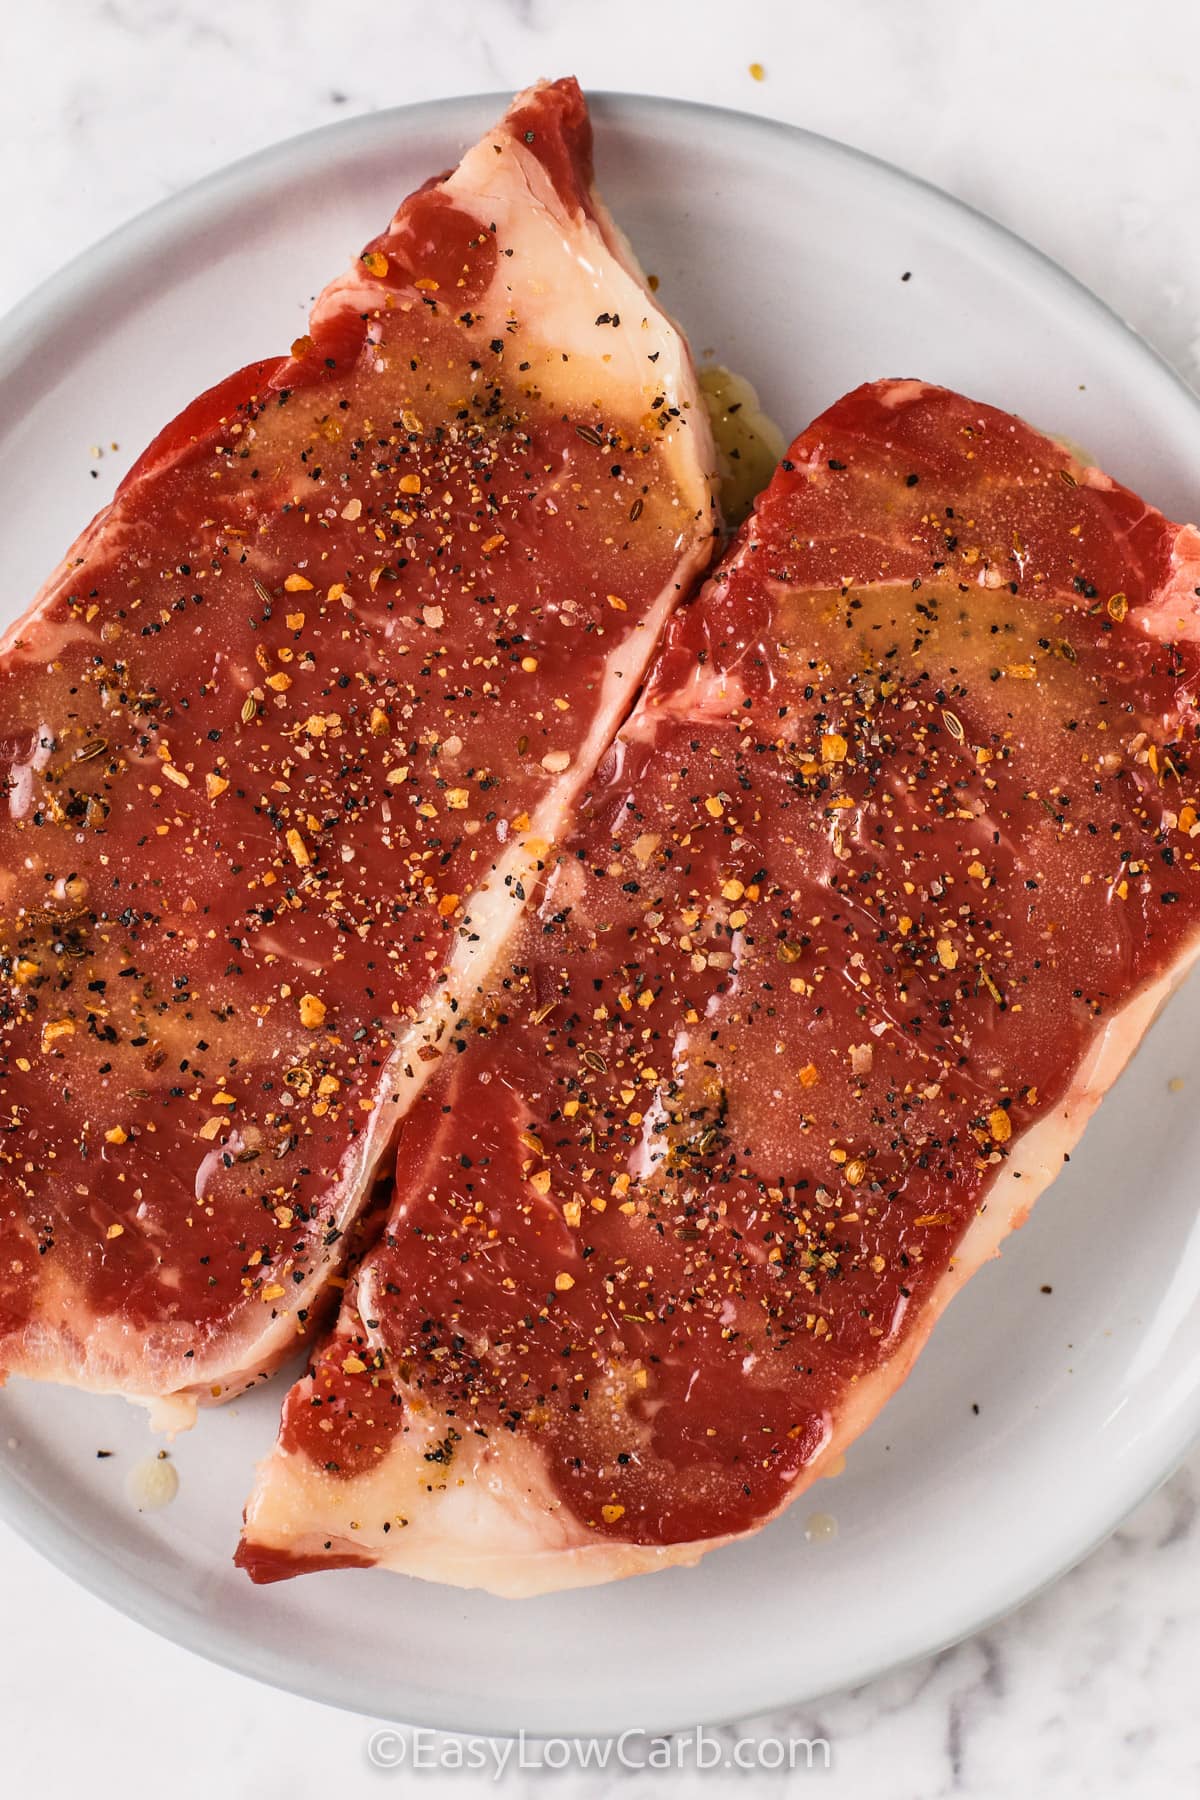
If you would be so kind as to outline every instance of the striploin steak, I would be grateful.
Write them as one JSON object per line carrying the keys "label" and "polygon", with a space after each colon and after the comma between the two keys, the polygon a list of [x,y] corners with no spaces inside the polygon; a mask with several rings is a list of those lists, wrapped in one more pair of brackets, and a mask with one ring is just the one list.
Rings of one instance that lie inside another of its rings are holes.
{"label": "striploin steak", "polygon": [[337,1330],[285,1401],[278,1447],[259,1472],[239,1559],[259,1581],[331,1564],[372,1564],[510,1594],[545,1591],[692,1561],[712,1546],[758,1529],[837,1460],[905,1377],[943,1307],[1049,1184],[1199,943],[1198,778],[1200,540],[1022,421],[947,391],[904,380],[851,392],[798,437],[721,569],[672,621],[643,695],[557,845],[506,972],[453,1037],[460,1050],[405,1123],[388,1226],[349,1286]]}
{"label": "striploin steak", "polygon": [[590,124],[578,86],[571,80],[528,90],[451,174],[418,190],[317,304],[289,356],[251,365],[201,397],[157,438],[0,647],[0,750],[8,782],[0,807],[0,1370],[165,1402],[174,1421],[261,1378],[305,1338],[402,1114],[440,1063],[457,1014],[504,951],[541,863],[634,695],[668,614],[708,559],[713,529],[712,440],[685,344],[655,303],[592,188]]}

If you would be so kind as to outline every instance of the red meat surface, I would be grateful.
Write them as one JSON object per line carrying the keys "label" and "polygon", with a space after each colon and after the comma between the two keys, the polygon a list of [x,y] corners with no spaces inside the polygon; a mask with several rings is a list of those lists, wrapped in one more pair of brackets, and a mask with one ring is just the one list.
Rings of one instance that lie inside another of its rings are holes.
{"label": "red meat surface", "polygon": [[852,392],[799,436],[722,567],[671,623],[644,692],[553,853],[506,970],[451,1035],[455,1053],[405,1122],[388,1227],[349,1285],[337,1330],[285,1400],[280,1437],[251,1498],[239,1561],[260,1581],[333,1562],[371,1564],[513,1594],[542,1591],[678,1563],[762,1525],[836,1461],[906,1375],[943,1306],[1044,1189],[1197,947],[1200,899],[1197,859],[1200,539],[1020,420],[934,387],[892,381]]}
{"label": "red meat surface", "polygon": [[0,648],[0,1111],[0,1370],[148,1398],[221,1399],[268,1373],[308,1332],[400,1117],[442,1062],[458,1016],[504,951],[541,864],[634,694],[670,611],[709,558],[713,447],[685,345],[647,291],[592,191],[590,123],[576,84],[531,88],[453,173],[419,190],[321,298],[290,355],[250,366],[200,398],[157,438]]}

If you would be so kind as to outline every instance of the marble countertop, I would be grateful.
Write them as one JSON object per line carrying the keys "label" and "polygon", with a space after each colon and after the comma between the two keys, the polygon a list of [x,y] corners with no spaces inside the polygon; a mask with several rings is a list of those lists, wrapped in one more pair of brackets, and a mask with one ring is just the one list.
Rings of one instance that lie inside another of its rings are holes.
{"label": "marble countertop", "polygon": [[[575,71],[586,86],[683,95],[784,118],[852,142],[953,190],[1041,246],[1107,299],[1190,381],[1200,384],[1200,234],[1195,230],[1200,164],[1200,13],[1193,0],[1158,0],[1151,13],[1121,0],[894,1],[716,0],[339,0],[40,0],[6,10],[0,144],[5,172],[0,311],[80,249],[150,204],[252,149],[341,116],[429,96],[519,87],[536,75]],[[923,1800],[951,1794],[987,1800],[1026,1790],[1046,1800],[1113,1794],[1149,1800],[1195,1791],[1200,1755],[1194,1672],[1200,1664],[1200,1450],[1082,1566],[1006,1620],[959,1647],[795,1716],[754,1722],[758,1732],[828,1739],[831,1770],[757,1778],[775,1789]],[[254,1685],[158,1640],[80,1591],[0,1526],[0,1703],[11,1792],[51,1796],[163,1789],[175,1800],[204,1796],[387,1791],[389,1778],[368,1761],[369,1724]],[[508,1772],[508,1791],[524,1793],[549,1778],[568,1794],[689,1790],[695,1776]],[[700,1785],[714,1792],[749,1778],[716,1774]],[[480,1776],[428,1774],[465,1792]]]}

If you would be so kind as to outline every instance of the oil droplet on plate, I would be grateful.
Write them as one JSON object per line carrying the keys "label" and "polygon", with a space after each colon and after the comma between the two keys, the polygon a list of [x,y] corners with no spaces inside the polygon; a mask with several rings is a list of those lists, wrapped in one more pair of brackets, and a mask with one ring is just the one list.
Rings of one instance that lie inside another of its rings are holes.
{"label": "oil droplet on plate", "polygon": [[805,1524],[805,1532],[806,1540],[811,1543],[822,1543],[832,1541],[838,1534],[837,1520],[833,1515],[825,1512],[814,1512],[807,1517]]}
{"label": "oil droplet on plate", "polygon": [[126,1480],[126,1492],[132,1504],[141,1512],[157,1511],[171,1503],[179,1490],[179,1475],[172,1462],[163,1455],[145,1458],[131,1470]]}
{"label": "oil droplet on plate", "polygon": [[780,429],[763,409],[752,384],[721,365],[702,368],[699,378],[712,426],[718,457],[721,507],[728,527],[736,527],[748,514],[756,497],[767,484],[787,444]]}

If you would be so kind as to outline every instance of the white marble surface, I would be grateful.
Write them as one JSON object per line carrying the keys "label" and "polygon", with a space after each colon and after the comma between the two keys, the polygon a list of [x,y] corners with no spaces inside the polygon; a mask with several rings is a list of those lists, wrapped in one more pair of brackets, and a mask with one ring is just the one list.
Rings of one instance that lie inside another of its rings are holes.
{"label": "white marble surface", "polygon": [[[279,0],[5,0],[2,27],[0,310],[83,246],[150,203],[253,148],[342,115],[429,96],[519,86],[537,74],[576,71],[586,86],[678,94],[769,113],[849,140],[916,171],[986,209],[1057,257],[1121,311],[1194,383],[1200,374],[1200,10],[1194,0],[975,0],[736,0]],[[1169,1799],[1198,1791],[1200,1751],[1194,1671],[1200,1664],[1200,1452],[1089,1561],[1007,1621],[952,1651],[792,1718],[754,1722],[756,1731],[828,1738],[831,1771],[783,1776],[505,1775],[507,1791],[523,1794],[548,1781],[566,1795],[763,1788],[920,1800],[938,1796]],[[203,1796],[396,1792],[405,1777],[373,1770],[366,1755],[370,1725],[252,1685],[158,1641],[81,1593],[0,1527],[0,1697],[7,1793],[51,1796],[160,1790],[177,1800]],[[425,1775],[465,1793],[480,1777]]]}

